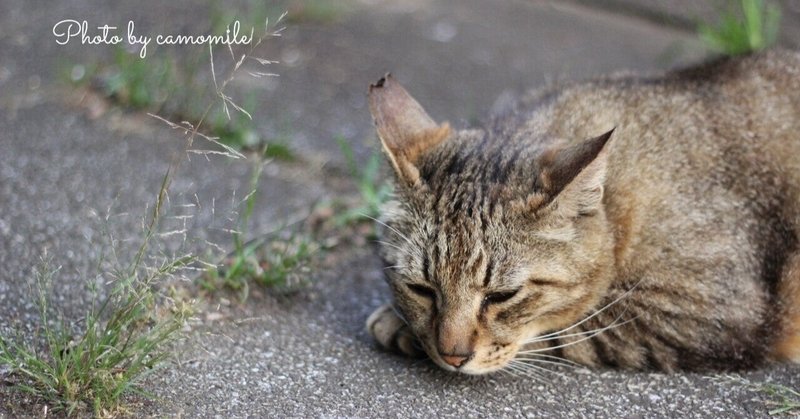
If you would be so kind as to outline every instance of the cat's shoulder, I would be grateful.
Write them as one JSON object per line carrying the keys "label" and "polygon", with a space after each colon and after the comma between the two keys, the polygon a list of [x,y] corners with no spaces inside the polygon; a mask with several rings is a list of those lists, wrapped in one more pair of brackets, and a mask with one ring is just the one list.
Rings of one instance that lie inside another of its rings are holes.
{"label": "cat's shoulder", "polygon": [[800,51],[777,48],[740,56],[727,57],[719,57],[697,65],[670,71],[665,74],[664,81],[675,82],[681,81],[711,83],[754,77],[783,78],[792,78],[797,79],[800,74]]}

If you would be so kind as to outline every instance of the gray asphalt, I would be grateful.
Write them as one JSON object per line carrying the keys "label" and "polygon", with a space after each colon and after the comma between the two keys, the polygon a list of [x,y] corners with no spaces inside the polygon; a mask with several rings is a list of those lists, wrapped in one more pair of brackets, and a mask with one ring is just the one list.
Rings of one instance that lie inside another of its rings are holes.
{"label": "gray asphalt", "polygon": [[[426,361],[408,360],[378,351],[362,327],[367,314],[390,297],[371,247],[343,243],[331,251],[313,275],[314,285],[295,296],[279,298],[257,292],[243,307],[215,298],[191,323],[176,360],[147,379],[146,388],[158,397],[155,401],[132,400],[131,416],[244,417],[762,417],[768,415],[768,395],[754,389],[768,382],[800,388],[799,367],[777,366],[735,375],[660,374],[562,369],[541,381],[516,376],[463,377],[441,371]],[[355,189],[343,174],[342,159],[333,137],[342,136],[363,156],[376,146],[365,102],[366,85],[391,70],[435,117],[461,127],[473,124],[512,95],[553,80],[584,78],[615,71],[651,72],[701,59],[705,53],[690,33],[637,16],[579,2],[367,0],[352,2],[335,22],[307,22],[289,26],[282,38],[264,44],[258,55],[284,61],[273,69],[281,76],[268,82],[243,79],[234,83],[234,91],[255,91],[258,102],[254,115],[260,131],[270,137],[289,127],[292,146],[301,159],[295,163],[269,163],[262,177],[258,206],[250,232],[255,235],[270,231],[322,200],[355,196]],[[0,267],[0,330],[32,328],[36,313],[27,289],[32,270],[45,250],[62,266],[54,292],[57,307],[69,316],[80,316],[89,298],[84,282],[102,246],[101,223],[93,214],[113,209],[110,227],[118,237],[136,238],[141,230],[139,217],[152,200],[171,156],[183,146],[176,134],[146,115],[112,109],[94,118],[59,78],[64,68],[109,55],[103,47],[56,46],[50,33],[52,24],[66,17],[119,24],[133,18],[145,28],[173,28],[186,33],[199,32],[208,10],[178,1],[166,9],[154,0],[138,5],[89,1],[52,4],[19,0],[0,3]],[[226,244],[230,204],[246,190],[248,163],[195,156],[176,174],[171,197],[176,212],[183,203],[200,202],[189,227],[191,237]],[[37,415],[42,407],[0,388],[0,416]],[[686,12],[678,1],[670,11]]]}

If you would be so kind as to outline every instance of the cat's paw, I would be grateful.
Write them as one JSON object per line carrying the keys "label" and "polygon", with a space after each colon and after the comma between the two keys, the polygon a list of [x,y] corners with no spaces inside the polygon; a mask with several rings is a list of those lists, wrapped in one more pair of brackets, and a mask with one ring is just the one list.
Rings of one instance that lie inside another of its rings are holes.
{"label": "cat's paw", "polygon": [[385,304],[374,311],[367,320],[366,325],[368,331],[374,337],[381,347],[387,350],[400,353],[412,357],[420,357],[425,355],[420,346],[417,339],[408,326],[395,312],[391,304]]}

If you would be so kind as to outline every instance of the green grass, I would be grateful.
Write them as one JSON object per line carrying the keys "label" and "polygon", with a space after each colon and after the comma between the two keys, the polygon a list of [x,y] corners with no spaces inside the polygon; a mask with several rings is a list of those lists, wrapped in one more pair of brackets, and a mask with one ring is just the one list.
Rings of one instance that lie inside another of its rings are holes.
{"label": "green grass", "polygon": [[[249,150],[256,149],[263,146],[264,140],[255,127],[252,119],[240,111],[227,114],[221,106],[216,108],[214,113],[208,120],[210,130],[212,135],[219,137],[221,142],[238,150]],[[255,97],[251,94],[246,96],[242,106],[246,109],[255,109]]]}
{"label": "green grass", "polygon": [[[140,58],[138,52],[130,52],[121,47],[115,47],[111,62],[83,63],[64,67],[61,72],[69,83],[77,87],[92,88],[114,105],[133,110],[139,110],[157,114],[168,120],[179,121],[204,121],[201,131],[209,135],[217,137],[219,142],[236,150],[257,150],[268,144],[266,157],[288,160],[295,159],[285,140],[267,138],[261,134],[249,114],[237,110],[230,112],[231,101],[213,107],[210,113],[197,105],[207,102],[209,86],[209,65],[203,60],[208,57],[208,48],[197,48],[179,57],[172,54],[169,49],[156,49],[149,51],[145,59]],[[228,9],[221,8],[213,13],[211,21],[212,33],[224,33],[227,26],[237,19],[243,22],[243,32],[249,32],[250,27],[266,31],[265,22],[270,14],[281,16],[274,7],[268,8],[261,2],[253,2],[246,12],[235,15]],[[251,93],[245,96],[242,109],[256,109],[255,95]]]}
{"label": "green grass", "polygon": [[278,295],[285,295],[298,291],[309,283],[310,266],[319,248],[315,241],[306,235],[294,233],[285,237],[280,235],[259,239],[246,243],[237,244],[235,249],[223,262],[220,267],[209,269],[199,280],[200,287],[209,293],[224,289],[239,293],[239,301],[246,301],[250,293],[251,284],[263,287]]}
{"label": "green grass", "polygon": [[[51,259],[44,257],[35,272],[31,286],[39,312],[38,324],[32,335],[24,336],[19,332],[14,336],[0,335],[0,364],[9,369],[16,390],[28,393],[48,404],[54,410],[63,410],[69,415],[91,409],[96,417],[113,415],[121,408],[123,397],[130,394],[149,395],[141,386],[145,377],[171,356],[171,343],[180,337],[183,324],[191,313],[191,306],[159,293],[156,286],[174,277],[196,260],[193,256],[161,257],[156,265],[148,265],[148,249],[156,235],[169,179],[166,175],[141,243],[128,264],[119,265],[116,250],[101,245],[97,275],[87,282],[92,296],[91,303],[82,319],[69,321],[51,305],[53,285],[57,279],[58,269],[52,267]],[[110,286],[108,290],[98,291],[96,279]],[[100,292],[107,293],[104,298],[97,298]],[[113,257],[106,258],[106,252],[112,252]],[[119,243],[109,236],[109,243]]]}
{"label": "green grass", "polygon": [[760,386],[759,390],[770,397],[768,404],[774,407],[769,412],[770,415],[775,415],[791,413],[797,414],[800,410],[800,393],[797,391],[782,385],[774,384],[767,384]]}
{"label": "green grass", "polygon": [[[204,92],[207,88],[196,73],[198,68],[205,72],[208,66],[198,66],[198,57],[186,58],[191,65],[179,65],[177,60],[158,51],[151,52],[146,59],[139,58],[138,53],[132,53],[118,47],[114,52],[114,63],[103,65],[72,66],[70,82],[78,86],[94,85],[105,98],[115,105],[134,110],[142,110],[163,115],[166,119],[194,121],[202,119],[203,110],[196,105],[203,102]],[[217,138],[220,142],[237,150],[256,150],[268,145],[265,157],[271,157],[283,160],[294,160],[294,154],[285,141],[268,139],[261,135],[253,120],[243,112],[225,112],[220,104],[205,119],[204,131]],[[244,109],[256,109],[255,94],[246,95],[242,104]]]}
{"label": "green grass", "polygon": [[698,24],[698,34],[707,46],[713,50],[726,55],[739,55],[761,50],[773,45],[776,41],[780,25],[781,12],[779,7],[766,0],[742,0],[736,1],[730,0],[729,5],[729,10],[722,14],[716,24],[702,23]]}
{"label": "green grass", "polygon": [[724,382],[732,382],[741,385],[749,391],[757,393],[766,398],[764,402],[768,409],[767,413],[772,416],[777,415],[789,414],[795,416],[800,415],[800,392],[784,385],[771,383],[755,383],[745,378],[738,375],[733,375],[723,374],[711,379],[715,380],[718,379]]}
{"label": "green grass", "polygon": [[107,73],[102,79],[102,88],[106,96],[113,99],[116,103],[135,109],[148,109],[154,111],[159,111],[168,98],[172,97],[179,85],[176,74],[179,70],[172,59],[156,53],[148,59],[140,59],[138,54],[129,52],[120,46],[114,49],[114,60]]}
{"label": "green grass", "polygon": [[352,179],[357,186],[360,196],[360,203],[337,215],[335,219],[337,224],[344,224],[376,218],[380,215],[381,206],[391,198],[393,191],[392,185],[380,179],[380,170],[382,158],[380,152],[373,151],[361,167],[357,163],[351,146],[344,137],[336,137]]}
{"label": "green grass", "polygon": [[[288,144],[290,137],[288,133],[280,135],[277,139],[266,139],[260,134],[252,120],[242,112],[234,112],[227,115],[221,107],[217,107],[209,119],[208,117],[211,135],[219,137],[219,141],[237,150],[260,151],[263,158],[285,161],[293,161],[297,158]],[[247,94],[243,102],[243,108],[248,109],[256,109],[256,102],[254,94]]]}
{"label": "green grass", "polygon": [[[111,284],[108,296],[100,301],[94,299],[83,320],[68,322],[51,310],[49,289],[55,271],[45,267],[36,275],[36,286],[40,311],[40,324],[34,336],[2,336],[0,343],[0,360],[17,380],[16,389],[28,392],[43,400],[55,409],[62,409],[71,414],[90,406],[97,416],[107,416],[119,409],[123,395],[133,393],[146,394],[140,386],[143,378],[171,354],[169,343],[178,337],[182,324],[190,312],[189,308],[158,293],[155,285],[174,276],[196,260],[191,256],[168,258],[162,255],[157,266],[146,266],[146,261],[153,260],[148,249],[157,232],[172,175],[184,153],[177,153],[164,178],[146,228],[142,244],[132,257],[131,265],[97,273],[98,277]],[[131,108],[161,110],[179,86],[188,79],[174,77],[175,67],[150,55],[147,61],[118,49],[113,67],[99,70],[102,89],[113,102]],[[215,92],[219,100],[226,100],[235,110],[231,115],[247,114],[223,92],[226,84],[235,76],[236,67]],[[155,116],[185,134],[188,151],[195,138],[193,130],[162,117]],[[192,127],[201,126],[213,106],[212,102],[199,115]],[[247,217],[253,212],[253,197],[247,200]],[[71,78],[76,82],[85,77],[96,77],[85,73]],[[237,130],[241,131],[243,123],[237,118]],[[244,157],[239,153],[224,153],[236,157]],[[106,247],[101,246],[100,253],[105,255]],[[113,248],[113,261],[119,260]],[[244,248],[238,240],[240,250]]]}
{"label": "green grass", "polygon": [[[198,282],[201,288],[208,292],[214,292],[221,289],[226,289],[239,293],[240,301],[245,301],[249,295],[251,283],[271,289],[274,293],[285,294],[298,290],[307,283],[310,263],[319,247],[311,238],[306,235],[293,232],[287,236],[278,234],[245,242],[245,233],[248,229],[250,220],[255,209],[259,182],[265,161],[260,158],[256,158],[251,174],[248,195],[244,198],[237,222],[237,227],[232,234],[232,238],[234,250],[230,253],[219,267],[210,268],[200,277]],[[263,150],[262,155],[266,154],[268,150]]]}
{"label": "green grass", "polygon": [[244,207],[239,214],[236,228],[232,234],[234,250],[225,262],[227,265],[227,269],[210,268],[200,280],[200,286],[208,291],[212,291],[221,287],[228,288],[242,293],[242,299],[246,299],[249,291],[248,279],[255,274],[257,264],[252,262],[258,243],[245,243],[243,233],[248,228],[249,222],[255,208],[259,184],[264,165],[263,159],[257,158],[251,170],[249,185],[249,192],[243,202]]}
{"label": "green grass", "polygon": [[259,258],[259,267],[254,278],[255,282],[262,286],[274,288],[284,293],[291,292],[306,284],[309,272],[309,262],[318,247],[309,238],[299,235],[295,235],[283,240],[271,240],[264,250],[265,257]]}

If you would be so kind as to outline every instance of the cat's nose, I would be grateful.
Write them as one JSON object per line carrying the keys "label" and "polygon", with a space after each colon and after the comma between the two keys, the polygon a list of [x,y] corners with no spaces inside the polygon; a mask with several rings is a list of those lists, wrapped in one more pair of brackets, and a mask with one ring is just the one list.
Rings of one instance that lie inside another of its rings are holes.
{"label": "cat's nose", "polygon": [[470,359],[471,354],[467,355],[441,355],[441,358],[448,364],[456,368],[460,367]]}

